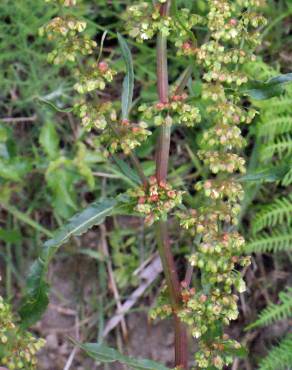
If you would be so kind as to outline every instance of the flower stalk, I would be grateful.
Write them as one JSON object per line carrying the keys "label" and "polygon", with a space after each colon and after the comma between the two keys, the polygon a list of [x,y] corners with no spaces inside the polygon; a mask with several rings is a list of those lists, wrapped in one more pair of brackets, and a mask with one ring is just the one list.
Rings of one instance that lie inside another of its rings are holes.
{"label": "flower stalk", "polygon": [[[175,366],[182,369],[187,369],[188,355],[187,334],[186,329],[176,313],[181,303],[181,295],[180,284],[170,242],[168,228],[168,221],[160,220],[156,225],[158,249],[162,263],[174,315],[175,333]],[[169,99],[168,67],[167,58],[167,36],[160,31],[157,38],[157,83],[159,103],[164,104],[168,103]],[[167,177],[170,149],[171,129],[171,125],[166,122],[161,125],[156,156],[156,177],[158,183],[166,181]],[[160,6],[160,15],[167,16],[169,12],[171,1],[169,0]]]}

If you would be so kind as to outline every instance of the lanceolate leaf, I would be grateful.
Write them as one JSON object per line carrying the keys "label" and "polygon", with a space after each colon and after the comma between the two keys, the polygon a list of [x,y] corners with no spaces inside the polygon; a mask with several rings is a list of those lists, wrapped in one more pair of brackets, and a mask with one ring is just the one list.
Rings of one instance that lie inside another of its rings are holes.
{"label": "lanceolate leaf", "polygon": [[281,75],[274,77],[269,80],[265,82],[259,81],[252,81],[249,88],[242,92],[245,94],[256,100],[263,100],[271,98],[277,96],[281,95],[284,91],[284,84],[292,82],[292,72],[287,74]]}
{"label": "lanceolate leaf", "polygon": [[94,203],[80,213],[76,215],[64,226],[58,231],[56,233],[54,237],[45,242],[42,252],[38,260],[32,265],[27,282],[26,292],[20,310],[20,314],[22,321],[22,325],[26,327],[30,326],[40,319],[47,307],[48,303],[49,287],[46,280],[46,276],[49,264],[61,245],[69,241],[72,236],[79,236],[81,235],[94,226],[102,223],[106,217],[112,214],[115,206],[117,205],[117,201],[113,199],[105,199],[105,200]]}
{"label": "lanceolate leaf", "polygon": [[128,119],[129,113],[132,103],[133,98],[134,82],[134,71],[132,57],[131,52],[124,38],[118,33],[118,39],[120,46],[122,54],[126,67],[126,75],[123,82],[122,101],[122,119]]}
{"label": "lanceolate leaf", "polygon": [[139,359],[135,359],[124,355],[120,353],[114,349],[101,344],[97,344],[93,343],[82,344],[78,343],[79,347],[83,349],[88,355],[94,359],[103,363],[111,363],[118,362],[122,364],[126,365],[133,369],[138,370],[170,370],[170,369],[161,364],[151,360]]}

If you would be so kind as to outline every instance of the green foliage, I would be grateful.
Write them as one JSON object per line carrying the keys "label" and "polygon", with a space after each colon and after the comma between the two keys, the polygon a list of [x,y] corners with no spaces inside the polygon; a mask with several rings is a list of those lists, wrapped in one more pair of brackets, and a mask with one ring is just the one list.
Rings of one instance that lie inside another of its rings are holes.
{"label": "green foliage", "polygon": [[122,54],[126,67],[126,75],[123,82],[122,103],[122,119],[128,119],[132,103],[133,98],[134,84],[134,70],[132,57],[131,52],[124,38],[118,33],[118,38]]}
{"label": "green foliage", "polygon": [[291,251],[292,249],[292,229],[288,227],[287,229],[279,230],[272,231],[271,233],[263,232],[258,236],[250,240],[245,249],[247,253],[257,252],[258,253],[270,252]]}
{"label": "green foliage", "polygon": [[89,343],[83,344],[78,344],[80,348],[84,350],[88,355],[94,359],[103,363],[113,363],[118,362],[122,364],[126,365],[130,368],[136,370],[171,370],[160,364],[154,361],[142,359],[141,360],[132,358],[127,356],[123,355],[114,349],[101,344]]}
{"label": "green foliage", "polygon": [[266,82],[264,82],[254,81],[249,84],[251,85],[249,89],[245,91],[245,94],[256,100],[264,100],[269,99],[273,97],[281,95],[285,90],[284,85],[292,81],[292,73],[287,73],[289,74],[277,76],[270,79]]}
{"label": "green foliage", "polygon": [[0,97],[2,112],[3,115],[7,108],[6,101],[12,93],[15,97],[9,101],[9,107],[13,112],[21,110],[21,114],[30,114],[31,108],[35,105],[34,102],[35,97],[45,95],[49,92],[54,92],[54,96],[59,96],[65,92],[66,88],[64,82],[59,74],[60,68],[57,67],[49,68],[46,61],[47,57],[45,50],[47,47],[47,42],[38,37],[38,29],[44,24],[49,21],[55,11],[53,6],[45,3],[43,0],[24,0],[15,2],[13,7],[10,0],[3,0],[0,4],[0,33],[1,37],[0,56],[0,76],[1,86]]}
{"label": "green foliage", "polygon": [[44,243],[44,247],[38,260],[32,265],[27,281],[26,293],[23,299],[22,305],[20,309],[20,314],[23,326],[28,327],[40,319],[47,307],[48,303],[49,287],[46,281],[46,276],[50,262],[61,246],[69,241],[72,236],[80,236],[94,226],[102,223],[106,217],[113,213],[114,208],[117,204],[116,200],[106,199],[102,201],[94,203],[80,213],[76,215],[64,226],[56,232],[55,236]]}
{"label": "green foliage", "polygon": [[286,370],[291,368],[292,360],[292,334],[290,333],[283,339],[282,339],[278,345],[271,348],[268,354],[264,359],[260,361],[259,366],[259,370]]}
{"label": "green foliage", "polygon": [[261,312],[258,319],[248,327],[249,329],[261,326],[266,326],[271,324],[279,320],[286,320],[291,317],[292,313],[292,288],[288,286],[287,291],[280,292],[279,296],[281,303],[279,304],[275,304],[271,303]]}
{"label": "green foliage", "polygon": [[36,365],[37,361],[36,357],[36,353],[44,346],[45,342],[43,339],[38,340],[30,333],[22,330],[18,325],[17,320],[13,315],[11,306],[5,302],[0,295],[0,362],[1,366],[5,365],[10,369],[36,370]]}
{"label": "green foliage", "polygon": [[[273,188],[273,197],[269,196],[271,191],[267,190],[268,198],[268,203],[260,206],[251,223],[252,238],[250,240],[245,249],[247,253],[254,252],[260,253],[288,251],[289,253],[292,249],[292,231],[291,226],[292,204],[292,197],[289,193],[289,188],[285,189],[292,183],[291,159],[292,147],[292,90],[291,86],[287,86],[285,94],[266,102],[259,102],[258,106],[260,109],[260,118],[255,131],[257,143],[255,147],[254,155],[257,167],[268,168],[274,168],[278,173],[278,178],[275,178],[275,182],[283,187]],[[279,320],[289,320],[292,315],[292,287],[279,293],[280,303],[278,304],[271,303],[259,314],[259,318],[256,321],[249,325],[248,329],[252,329],[260,326],[267,326]],[[289,333],[280,343],[269,351],[267,356],[260,361],[259,366],[260,370],[286,369],[292,362],[292,337]],[[263,64],[261,64],[262,70],[273,74],[274,71],[267,70]],[[282,173],[277,169],[286,168]]]}
{"label": "green foliage", "polygon": [[272,227],[282,224],[288,224],[291,222],[292,204],[292,196],[286,196],[288,197],[283,197],[274,201],[274,202],[267,205],[261,207],[261,209],[256,216],[252,224],[252,232],[255,233],[265,228]]}

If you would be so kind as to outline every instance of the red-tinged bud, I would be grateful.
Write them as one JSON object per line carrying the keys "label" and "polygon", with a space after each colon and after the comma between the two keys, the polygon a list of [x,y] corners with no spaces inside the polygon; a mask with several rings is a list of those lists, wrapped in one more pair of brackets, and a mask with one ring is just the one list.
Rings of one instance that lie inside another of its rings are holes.
{"label": "red-tinged bud", "polygon": [[121,122],[122,125],[125,126],[129,126],[129,120],[125,119],[124,118]]}
{"label": "red-tinged bud", "polygon": [[158,195],[155,194],[150,196],[150,201],[155,202],[157,202],[159,198]]}
{"label": "red-tinged bud", "polygon": [[162,181],[159,182],[159,186],[164,189],[168,186],[167,185],[166,182],[162,180]]}
{"label": "red-tinged bud", "polygon": [[155,176],[151,176],[149,180],[150,184],[153,185],[157,182],[157,181]]}
{"label": "red-tinged bud", "polygon": [[199,299],[201,303],[205,303],[207,301],[208,297],[206,295],[202,294]]}
{"label": "red-tinged bud", "polygon": [[104,62],[100,62],[98,65],[98,68],[101,73],[105,73],[108,69],[109,68],[108,63]]}
{"label": "red-tinged bud", "polygon": [[223,236],[223,240],[227,242],[229,240],[229,236],[226,232]]}
{"label": "red-tinged bud", "polygon": [[138,201],[139,204],[144,204],[146,200],[146,198],[144,197],[140,197]]}
{"label": "red-tinged bud", "polygon": [[183,50],[185,50],[186,51],[191,49],[192,47],[190,43],[189,42],[185,42],[185,44],[184,42],[182,46]]}
{"label": "red-tinged bud", "polygon": [[231,24],[229,25],[236,26],[238,22],[237,20],[233,18],[234,19],[231,19],[229,23]]}
{"label": "red-tinged bud", "polygon": [[180,95],[174,95],[172,98],[173,101],[180,101],[182,99]]}
{"label": "red-tinged bud", "polygon": [[182,288],[187,288],[188,285],[186,281],[184,279],[181,283]]}
{"label": "red-tinged bud", "polygon": [[196,289],[195,288],[191,288],[190,290],[190,294],[193,295],[196,293]]}
{"label": "red-tinged bud", "polygon": [[172,190],[171,190],[167,192],[168,197],[172,199],[174,199],[176,195],[176,192]]}
{"label": "red-tinged bud", "polygon": [[234,263],[238,263],[239,259],[239,257],[237,256],[233,256],[232,259],[233,264]]}
{"label": "red-tinged bud", "polygon": [[238,115],[234,115],[233,118],[235,123],[240,123],[240,117]]}
{"label": "red-tinged bud", "polygon": [[196,216],[197,215],[197,211],[195,209],[191,209],[190,212],[190,213],[192,216]]}
{"label": "red-tinged bud", "polygon": [[212,186],[212,182],[209,180],[208,179],[205,183],[205,186],[203,186],[207,189],[210,189]]}
{"label": "red-tinged bud", "polygon": [[159,110],[163,110],[165,108],[166,104],[161,102],[160,102],[156,104],[156,108]]}
{"label": "red-tinged bud", "polygon": [[141,131],[141,128],[139,127],[133,127],[132,130],[133,133],[137,133]]}
{"label": "red-tinged bud", "polygon": [[153,214],[148,215],[145,219],[145,223],[148,225],[152,225],[154,221],[154,218]]}

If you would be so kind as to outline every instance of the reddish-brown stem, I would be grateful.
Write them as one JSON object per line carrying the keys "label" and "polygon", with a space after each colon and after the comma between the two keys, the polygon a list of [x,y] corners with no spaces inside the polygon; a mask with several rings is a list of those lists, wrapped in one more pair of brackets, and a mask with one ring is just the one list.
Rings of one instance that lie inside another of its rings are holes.
{"label": "reddish-brown stem", "polygon": [[[175,339],[175,365],[185,370],[188,368],[188,353],[187,334],[186,329],[176,313],[181,303],[181,292],[179,278],[177,272],[169,238],[168,225],[168,221],[159,221],[156,226],[158,247],[169,292],[170,298],[174,313]],[[167,38],[164,34],[159,33],[157,41],[157,82],[159,99],[160,103],[167,103],[169,91],[167,56]],[[160,135],[157,148],[156,157],[156,176],[158,182],[166,181],[167,177],[169,157],[171,132],[171,126],[164,123],[160,130]],[[166,16],[169,12],[171,0],[168,0],[165,4],[161,5],[160,12],[162,16]]]}

